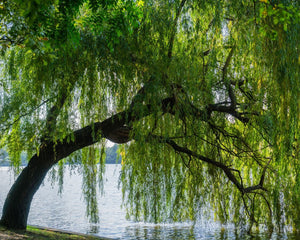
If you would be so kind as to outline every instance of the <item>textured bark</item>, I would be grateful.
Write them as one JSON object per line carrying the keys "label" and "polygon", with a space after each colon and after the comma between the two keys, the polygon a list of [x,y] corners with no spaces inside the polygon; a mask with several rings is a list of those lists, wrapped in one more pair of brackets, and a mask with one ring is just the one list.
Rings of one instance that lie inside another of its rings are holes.
{"label": "textured bark", "polygon": [[[39,150],[39,155],[34,155],[31,159],[28,164],[23,170],[11,188],[5,201],[0,222],[0,225],[13,229],[26,229],[28,216],[32,200],[34,195],[39,188],[50,168],[60,160],[68,156],[75,151],[98,142],[100,138],[106,138],[111,140],[118,139],[123,142],[126,140],[130,140],[129,135],[129,131],[127,131],[127,136],[125,136],[124,125],[142,118],[150,114],[149,106],[146,105],[142,115],[138,116],[134,116],[131,109],[114,115],[102,122],[98,122],[73,132],[74,141],[70,141],[71,136],[66,137],[65,139],[57,143],[49,142],[43,142]],[[169,101],[164,101],[166,105]]]}
{"label": "textured bark", "polygon": [[[94,126],[88,126],[74,132],[73,134],[75,139],[73,142],[66,139],[56,144],[52,142],[43,143],[39,150],[39,155],[34,155],[31,159],[28,164],[23,170],[11,188],[4,203],[0,224],[11,229],[26,229],[29,211],[33,197],[37,190],[38,190],[46,175],[52,166],[60,160],[68,156],[73,152],[84,147],[91,145],[99,140],[96,136],[98,131],[104,137],[111,131],[115,130],[121,122],[115,122],[117,125],[109,124],[109,121],[94,124]],[[102,130],[103,127],[107,127],[103,131]]]}
{"label": "textured bark", "polygon": [[2,217],[0,223],[0,224],[13,229],[26,229],[27,222],[30,206],[34,195],[40,186],[46,174],[53,164],[54,154],[48,151],[48,149],[42,151],[39,156],[33,156],[28,165],[23,170],[11,188],[8,194],[3,207]]}
{"label": "textured bark", "polygon": [[[150,105],[140,105],[139,110],[139,115],[135,115],[134,107],[136,103],[135,98],[128,110],[118,113],[107,119],[102,122],[97,122],[91,125],[75,131],[64,139],[56,143],[48,141],[43,142],[39,150],[39,155],[34,155],[29,162],[28,166],[24,168],[22,172],[10,190],[5,201],[0,224],[9,228],[18,229],[26,229],[27,222],[30,206],[34,195],[40,186],[49,169],[60,160],[68,156],[72,153],[87,146],[91,145],[97,142],[102,138],[108,139],[118,143],[123,143],[131,140],[130,131],[130,123],[141,119],[160,109],[164,113],[174,114],[174,107],[177,103],[175,97],[170,97],[162,100],[160,104],[160,108],[154,108]],[[203,121],[207,121],[212,111],[220,111],[213,105],[208,106],[205,112],[196,108],[189,101],[184,105],[177,105],[180,107],[190,108],[190,111],[180,111],[186,114],[191,114],[195,117]],[[238,113],[230,108],[225,107],[222,112],[227,112],[232,115]],[[236,117],[239,119],[244,120],[239,116]]]}

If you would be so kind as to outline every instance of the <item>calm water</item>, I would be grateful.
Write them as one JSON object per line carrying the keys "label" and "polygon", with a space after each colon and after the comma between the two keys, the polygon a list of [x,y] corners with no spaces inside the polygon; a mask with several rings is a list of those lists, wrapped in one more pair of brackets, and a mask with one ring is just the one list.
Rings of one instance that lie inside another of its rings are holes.
{"label": "calm water", "polygon": [[[105,177],[106,180],[104,185],[105,195],[98,197],[100,218],[100,223],[96,225],[90,225],[85,215],[85,205],[82,193],[82,184],[81,175],[76,172],[65,171],[63,194],[58,195],[58,188],[57,184],[52,186],[48,176],[36,194],[33,200],[28,222],[31,225],[35,225],[72,231],[92,234],[115,239],[151,239],[155,240],[166,239],[178,240],[187,239],[226,239],[230,240],[243,239],[257,239],[261,240],[270,239],[288,239],[299,240],[300,236],[277,236],[273,234],[271,237],[263,235],[259,235],[254,238],[244,235],[237,237],[233,228],[229,227],[224,228],[217,224],[209,222],[204,222],[198,223],[194,226],[188,223],[166,224],[155,224],[137,223],[125,220],[125,210],[120,207],[122,198],[121,192],[118,188],[118,181],[120,165],[107,165]],[[0,211],[2,212],[3,204],[8,191],[14,180],[13,173],[6,167],[0,167]]]}

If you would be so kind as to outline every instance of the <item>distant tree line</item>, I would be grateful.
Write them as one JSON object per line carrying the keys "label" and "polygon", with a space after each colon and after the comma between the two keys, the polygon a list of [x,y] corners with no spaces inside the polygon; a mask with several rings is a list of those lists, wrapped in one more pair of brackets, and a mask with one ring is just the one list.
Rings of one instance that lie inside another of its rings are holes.
{"label": "distant tree line", "polygon": [[111,147],[106,148],[106,163],[108,164],[112,164],[121,163],[121,156],[117,153],[118,149],[118,145],[116,144],[115,144]]}
{"label": "distant tree line", "polygon": [[[10,161],[8,153],[3,149],[0,149],[0,166],[11,166],[11,161]],[[21,158],[20,162],[21,161],[20,165],[25,166],[23,165],[27,165],[27,157],[25,153],[23,153],[21,154]]]}
{"label": "distant tree line", "polygon": [[[117,152],[118,148],[117,144],[115,144],[111,147],[107,147],[106,150],[106,163],[108,164],[112,164],[121,163],[121,157]],[[0,166],[11,166],[8,153],[3,149],[0,149]],[[21,157],[21,165],[23,166],[27,165],[27,158],[26,154],[22,154]]]}
{"label": "distant tree line", "polygon": [[177,0],[168,1],[158,0],[100,0],[45,0],[5,0],[0,3],[0,149],[7,150],[9,162],[17,169],[22,163],[21,154],[26,153],[26,165],[12,186],[3,204],[0,225],[9,229],[26,229],[32,200],[50,170],[59,163],[59,175],[63,174],[63,164],[82,164],[82,190],[86,205],[86,214],[91,223],[100,223],[96,192],[103,190],[106,140],[119,144],[122,162],[119,178],[122,188],[123,204],[129,220],[156,223],[165,223],[189,221],[196,222],[199,217],[210,219],[213,212],[215,221],[233,225],[238,232],[266,229],[282,234],[287,229],[300,229],[300,106],[299,58],[300,54],[300,0],[259,0],[255,1],[225,0],[221,1]]}

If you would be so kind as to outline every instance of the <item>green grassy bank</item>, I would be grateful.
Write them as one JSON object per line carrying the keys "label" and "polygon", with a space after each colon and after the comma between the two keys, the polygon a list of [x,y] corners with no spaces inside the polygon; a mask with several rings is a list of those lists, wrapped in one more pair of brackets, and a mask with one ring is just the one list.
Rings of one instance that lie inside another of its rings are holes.
{"label": "green grassy bank", "polygon": [[58,240],[56,239],[63,240],[110,240],[107,238],[103,238],[89,235],[81,234],[70,232],[62,231],[54,229],[40,228],[38,227],[28,226],[26,231],[18,231],[20,230],[15,231],[9,230],[1,226],[0,227],[0,239],[3,240],[36,240]]}

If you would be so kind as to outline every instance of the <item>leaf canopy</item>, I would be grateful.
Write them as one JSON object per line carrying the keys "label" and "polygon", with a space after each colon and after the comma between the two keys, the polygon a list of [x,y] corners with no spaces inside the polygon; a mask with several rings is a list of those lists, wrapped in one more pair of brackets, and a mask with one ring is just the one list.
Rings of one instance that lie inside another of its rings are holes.
{"label": "leaf canopy", "polygon": [[[13,166],[20,165],[20,154],[24,151],[31,157],[44,141],[59,142],[67,138],[70,143],[74,141],[74,130],[106,119],[114,114],[130,108],[135,117],[124,126],[130,130],[130,142],[119,149],[123,162],[121,175],[124,203],[128,208],[128,214],[136,220],[159,222],[194,220],[201,214],[215,212],[216,220],[241,224],[275,226],[279,232],[286,225],[296,227],[300,225],[299,131],[300,127],[299,35],[300,19],[299,3],[295,1],[239,1],[235,0],[213,1],[147,1],[97,1],[59,1],[15,1],[1,2],[1,38],[0,126],[1,132],[0,147],[8,150]],[[82,150],[69,158],[70,163],[83,162],[84,188],[88,209],[93,221],[98,221],[95,203],[97,172],[103,172],[103,150],[96,145]],[[95,138],[99,138],[99,133],[95,132]]]}

